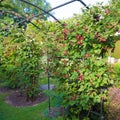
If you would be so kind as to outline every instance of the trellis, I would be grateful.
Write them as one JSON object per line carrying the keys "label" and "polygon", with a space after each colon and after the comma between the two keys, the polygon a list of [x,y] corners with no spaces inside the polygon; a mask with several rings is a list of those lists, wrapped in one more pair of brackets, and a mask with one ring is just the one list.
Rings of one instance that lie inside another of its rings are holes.
{"label": "trellis", "polygon": [[[31,20],[35,18],[36,17],[40,16],[41,15],[47,14],[60,24],[64,27],[65,23],[63,23],[56,18],[55,16],[50,13],[50,12],[54,10],[62,7],[66,5],[70,4],[74,2],[79,2],[85,7],[88,9],[90,8],[81,0],[72,0],[57,6],[47,11],[46,11],[38,6],[32,3],[25,0],[20,0],[20,1],[30,5],[40,10],[41,11],[43,12],[39,14],[37,14],[35,15],[29,18],[30,19],[21,16],[20,14],[19,17],[23,19],[22,21],[18,22],[17,21],[17,25],[21,24],[22,23],[27,22],[31,24],[38,29],[41,30],[39,27],[40,26],[35,25]],[[100,113],[97,113],[93,111],[91,111],[92,113],[97,115],[101,117],[100,118],[101,120],[104,119],[103,112],[103,100],[101,100],[100,107],[101,108],[100,111],[101,109]],[[51,76],[48,68],[48,71],[46,72],[48,72],[47,76],[48,80],[48,90],[50,90],[50,78],[54,76]],[[51,109],[51,104],[50,97],[49,95],[49,100],[48,105],[49,113]],[[13,26],[11,25],[9,26],[6,27],[8,28],[2,28],[0,31],[8,29],[10,26]],[[4,11],[7,13],[15,15],[15,14],[9,11]],[[63,57],[56,56],[56,58],[61,58],[59,59],[63,58],[67,58],[63,56]],[[49,69],[49,61],[47,59],[47,64]],[[71,59],[69,55],[69,59],[68,57],[69,61]],[[76,59],[80,59],[82,58],[78,58]],[[101,93],[103,90],[102,88]],[[0,11],[1,13],[3,12],[1,11]],[[48,59],[50,58],[46,58]]]}

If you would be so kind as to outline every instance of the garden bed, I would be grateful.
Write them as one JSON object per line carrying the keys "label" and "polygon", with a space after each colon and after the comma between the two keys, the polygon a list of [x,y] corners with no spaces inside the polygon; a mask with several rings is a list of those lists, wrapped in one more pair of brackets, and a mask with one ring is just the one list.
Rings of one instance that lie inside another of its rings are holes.
{"label": "garden bed", "polygon": [[0,94],[2,94],[2,93],[11,91],[12,90],[7,87],[0,87]]}
{"label": "garden bed", "polygon": [[36,98],[36,100],[32,102],[33,101],[26,101],[26,99],[25,95],[22,94],[17,91],[15,91],[11,93],[7,96],[5,101],[7,101],[5,102],[14,106],[19,107],[33,106],[37,105],[37,104],[42,102],[46,100],[47,98],[45,94],[42,94]]}

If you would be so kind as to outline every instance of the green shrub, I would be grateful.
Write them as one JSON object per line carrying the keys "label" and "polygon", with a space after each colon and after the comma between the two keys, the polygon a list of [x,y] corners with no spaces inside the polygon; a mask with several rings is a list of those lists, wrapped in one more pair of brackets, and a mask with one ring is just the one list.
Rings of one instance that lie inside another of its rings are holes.
{"label": "green shrub", "polygon": [[115,78],[116,78],[115,85],[120,88],[120,63],[115,63],[114,66]]}

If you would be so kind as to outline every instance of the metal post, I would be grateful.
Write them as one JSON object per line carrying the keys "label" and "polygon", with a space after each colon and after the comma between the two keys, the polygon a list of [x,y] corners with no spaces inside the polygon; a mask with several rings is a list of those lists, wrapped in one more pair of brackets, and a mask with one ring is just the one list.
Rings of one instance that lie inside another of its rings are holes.
{"label": "metal post", "polygon": [[[100,107],[100,120],[104,120],[103,111],[104,106],[103,102],[103,98],[101,98]],[[101,95],[103,93],[104,89],[101,89]]]}
{"label": "metal post", "polygon": [[90,8],[81,0],[76,0],[78,1],[85,7],[88,9]]}
{"label": "metal post", "polygon": [[[50,90],[50,74],[48,69],[48,90]],[[49,108],[49,114],[50,112],[50,94],[49,96],[48,106]]]}

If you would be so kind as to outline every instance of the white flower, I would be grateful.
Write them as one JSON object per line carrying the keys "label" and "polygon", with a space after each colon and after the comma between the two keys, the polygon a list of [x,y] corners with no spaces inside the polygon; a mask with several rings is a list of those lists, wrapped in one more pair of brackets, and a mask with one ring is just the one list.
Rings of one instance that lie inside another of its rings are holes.
{"label": "white flower", "polygon": [[118,31],[117,33],[116,31],[115,36],[119,36],[120,34]]}
{"label": "white flower", "polygon": [[103,19],[105,18],[101,15],[100,16],[100,20]]}
{"label": "white flower", "polygon": [[32,54],[30,54],[30,58],[32,58]]}

